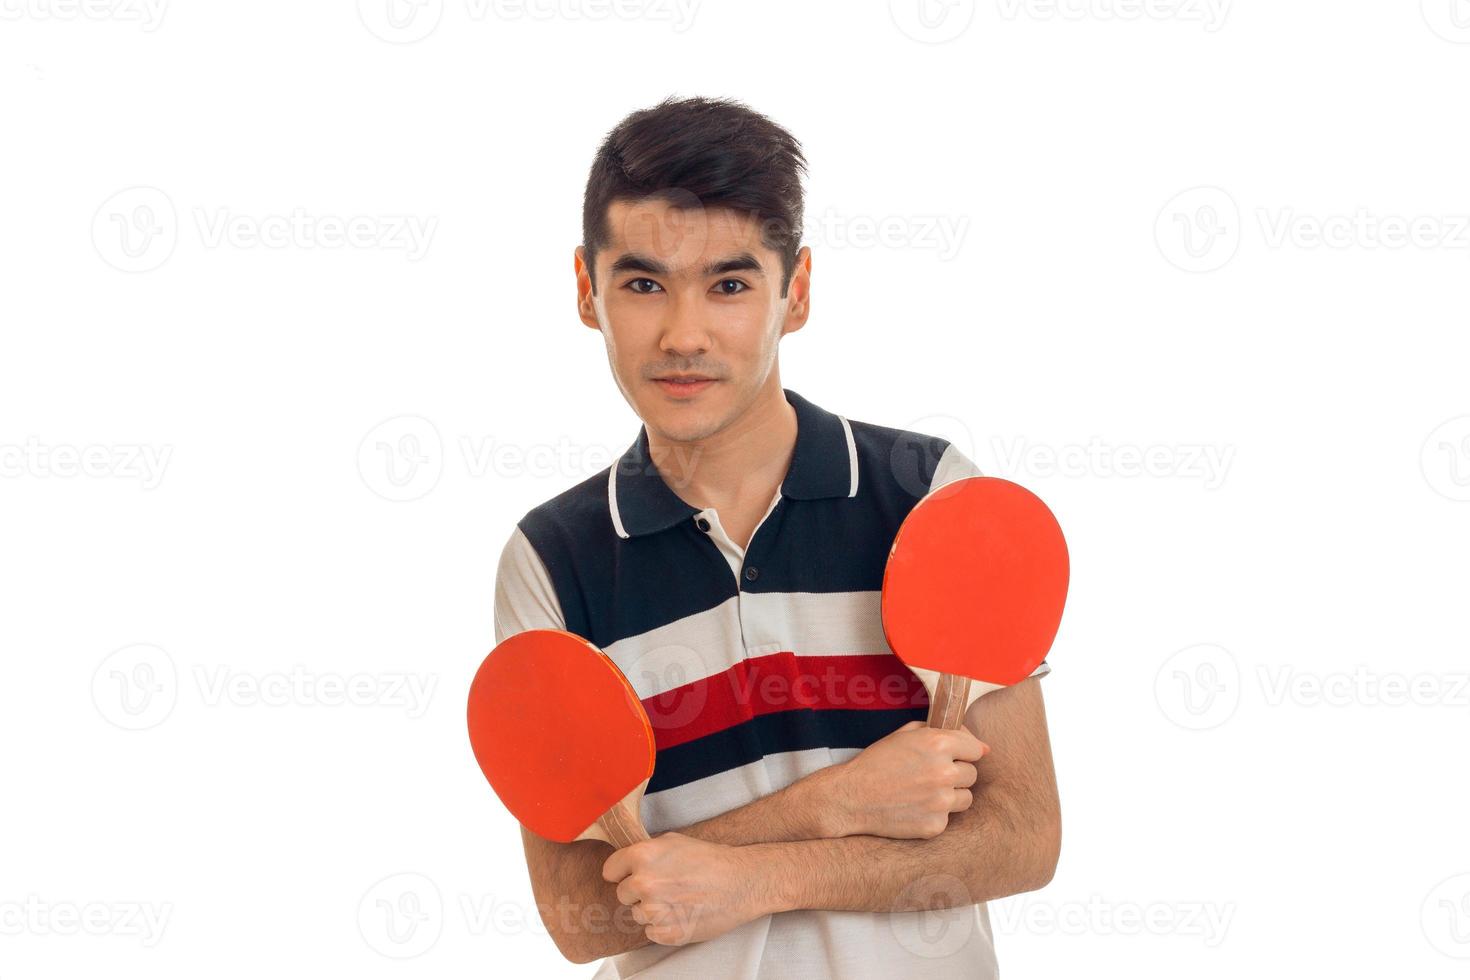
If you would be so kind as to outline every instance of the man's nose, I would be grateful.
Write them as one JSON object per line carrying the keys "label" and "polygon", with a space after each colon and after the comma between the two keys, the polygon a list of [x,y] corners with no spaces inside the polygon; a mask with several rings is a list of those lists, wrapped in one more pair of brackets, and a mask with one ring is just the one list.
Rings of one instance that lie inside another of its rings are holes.
{"label": "man's nose", "polygon": [[683,356],[692,356],[710,349],[711,341],[706,318],[694,307],[698,305],[688,301],[672,303],[662,330],[661,349]]}

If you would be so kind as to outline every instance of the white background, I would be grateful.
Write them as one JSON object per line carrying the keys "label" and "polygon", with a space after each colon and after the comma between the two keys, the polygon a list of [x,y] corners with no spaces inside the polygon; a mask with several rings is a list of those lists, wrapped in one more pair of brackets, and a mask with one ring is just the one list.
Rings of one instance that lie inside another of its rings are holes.
{"label": "white background", "polygon": [[[814,315],[782,348],[782,382],[834,412],[960,439],[986,472],[1022,481],[1046,497],[1067,529],[1075,568],[1070,602],[1045,683],[1066,824],[1062,865],[1049,888],[992,906],[1002,968],[1008,977],[1464,976],[1470,954],[1467,598],[1470,537],[1470,196],[1466,192],[1470,9],[1464,0],[1326,3],[1091,0],[809,5],[764,2],[523,7],[431,0],[394,26],[385,4],[3,1],[0,187],[0,604],[0,974],[7,977],[575,976],[536,922],[515,828],[475,769],[464,734],[463,693],[492,639],[493,561],[524,511],[610,463],[639,425],[613,385],[600,339],[575,318],[572,267],[585,174],[600,138],[625,114],[672,94],[733,95],[791,129],[808,152]],[[357,239],[333,245],[332,228],[353,219]]]}

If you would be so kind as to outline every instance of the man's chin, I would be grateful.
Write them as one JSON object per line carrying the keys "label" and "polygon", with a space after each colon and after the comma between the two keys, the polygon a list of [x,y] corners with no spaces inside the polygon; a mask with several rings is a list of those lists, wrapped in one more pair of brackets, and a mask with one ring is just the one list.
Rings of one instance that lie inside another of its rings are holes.
{"label": "man's chin", "polygon": [[691,442],[707,438],[721,428],[722,417],[712,407],[683,404],[658,404],[648,408],[643,420],[648,429],[666,441]]}

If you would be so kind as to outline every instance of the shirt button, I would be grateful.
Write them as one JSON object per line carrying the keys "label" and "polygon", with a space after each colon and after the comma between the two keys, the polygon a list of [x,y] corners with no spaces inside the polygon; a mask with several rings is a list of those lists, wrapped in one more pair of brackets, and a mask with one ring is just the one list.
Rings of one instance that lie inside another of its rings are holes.
{"label": "shirt button", "polygon": [[696,520],[696,525],[701,531],[708,532],[711,526],[708,520],[702,517],[698,517]]}
{"label": "shirt button", "polygon": [[745,568],[744,578],[748,581],[753,581],[758,578],[759,572],[757,568],[753,566]]}

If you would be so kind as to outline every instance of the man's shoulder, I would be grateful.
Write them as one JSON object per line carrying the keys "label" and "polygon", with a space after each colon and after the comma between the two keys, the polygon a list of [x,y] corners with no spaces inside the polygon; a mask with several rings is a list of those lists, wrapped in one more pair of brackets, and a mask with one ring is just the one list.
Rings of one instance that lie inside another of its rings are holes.
{"label": "man's shoulder", "polygon": [[906,443],[933,443],[942,447],[950,444],[949,440],[932,432],[926,427],[891,426],[869,421],[850,418],[846,419],[853,431],[854,440],[861,446],[872,448],[890,448],[896,445]]}
{"label": "man's shoulder", "polygon": [[610,465],[528,510],[517,522],[517,526],[535,543],[552,539],[573,541],[614,535],[608,503],[609,479],[611,469]]}
{"label": "man's shoulder", "polygon": [[932,487],[948,481],[956,474],[979,473],[960,443],[936,432],[950,426],[926,425],[922,419],[905,426],[892,426],[848,418],[856,449],[862,477],[871,480],[870,489],[886,494],[897,494],[917,498],[924,496]]}

